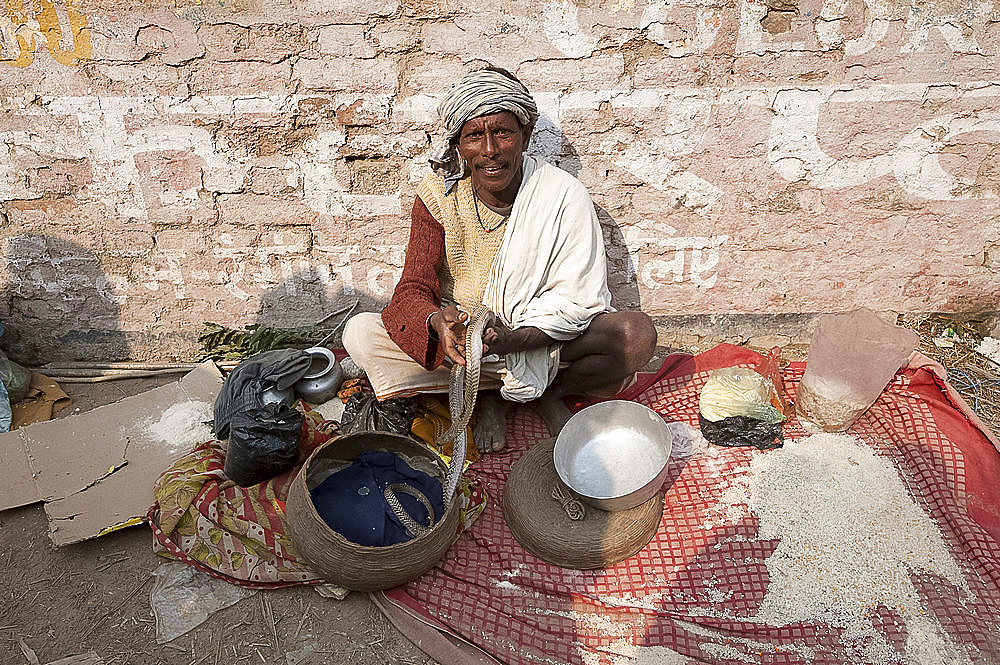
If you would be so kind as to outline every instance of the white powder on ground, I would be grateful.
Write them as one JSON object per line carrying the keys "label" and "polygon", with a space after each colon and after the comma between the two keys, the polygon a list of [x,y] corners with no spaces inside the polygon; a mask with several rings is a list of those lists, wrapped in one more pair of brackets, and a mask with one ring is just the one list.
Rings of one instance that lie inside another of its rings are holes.
{"label": "white powder on ground", "polygon": [[584,665],[599,665],[610,661],[614,665],[689,665],[693,660],[667,647],[657,646],[636,646],[624,639],[601,647],[601,653],[595,653],[581,649],[580,655]]}
{"label": "white powder on ground", "polygon": [[891,462],[846,435],[818,434],[799,440],[788,440],[783,448],[752,457],[749,480],[741,497],[739,483],[721,499],[733,507],[742,502],[759,518],[759,539],[778,539],[778,545],[766,562],[771,584],[754,620],[777,626],[799,622],[826,623],[841,628],[845,644],[856,651],[857,663],[898,663],[899,655],[871,625],[870,612],[882,604],[900,614],[910,633],[904,662],[924,665],[928,654],[942,654],[942,662],[959,664],[972,661],[966,649],[950,640],[937,621],[928,616],[910,579],[911,571],[927,571],[949,581],[967,597],[972,595],[957,563],[951,556],[936,525],[909,496]]}
{"label": "white powder on ground", "polygon": [[990,337],[984,337],[976,348],[975,351],[1000,364],[1000,340]]}
{"label": "white powder on ground", "polygon": [[163,412],[159,420],[148,424],[146,432],[150,437],[168,444],[171,453],[189,450],[199,443],[215,438],[212,429],[206,422],[214,418],[211,404],[201,401],[190,400],[172,405]]}

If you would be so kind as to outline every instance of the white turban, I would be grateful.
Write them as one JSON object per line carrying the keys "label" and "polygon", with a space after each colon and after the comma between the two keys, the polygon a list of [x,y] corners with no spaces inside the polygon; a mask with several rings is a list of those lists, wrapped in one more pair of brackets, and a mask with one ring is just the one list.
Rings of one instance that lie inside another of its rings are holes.
{"label": "white turban", "polygon": [[446,195],[465,174],[464,164],[452,141],[460,132],[463,125],[470,119],[503,111],[508,111],[514,114],[523,126],[533,125],[538,117],[537,107],[526,87],[518,81],[500,72],[488,69],[483,69],[467,73],[449,89],[439,105],[438,111],[444,126],[444,136],[442,141],[434,150],[429,158],[433,170],[444,178]]}

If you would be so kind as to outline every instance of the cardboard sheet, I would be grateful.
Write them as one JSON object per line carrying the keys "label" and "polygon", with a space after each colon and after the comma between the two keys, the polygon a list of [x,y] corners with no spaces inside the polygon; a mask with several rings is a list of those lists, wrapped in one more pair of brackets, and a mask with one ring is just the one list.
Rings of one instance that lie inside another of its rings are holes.
{"label": "cardboard sheet", "polygon": [[37,372],[32,372],[28,392],[26,398],[15,404],[11,405],[12,413],[12,430],[38,422],[50,420],[55,413],[71,404],[72,400],[54,380]]}
{"label": "cardboard sheet", "polygon": [[49,536],[56,546],[88,539],[117,528],[140,523],[153,501],[152,486],[159,475],[183,452],[149,434],[149,424],[158,421],[169,407],[187,401],[213,402],[222,385],[222,375],[211,361],[202,364],[175,382],[88,412],[56,420],[36,423],[0,436],[0,465],[6,477],[0,492],[0,511],[44,500],[49,523]]}

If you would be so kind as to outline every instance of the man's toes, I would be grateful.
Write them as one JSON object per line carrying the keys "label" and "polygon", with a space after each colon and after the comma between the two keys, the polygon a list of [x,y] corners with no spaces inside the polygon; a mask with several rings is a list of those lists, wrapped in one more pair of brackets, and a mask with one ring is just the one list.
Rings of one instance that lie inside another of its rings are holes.
{"label": "man's toes", "polygon": [[474,436],[478,448],[483,452],[492,452],[502,450],[505,444],[505,424],[506,405],[498,398],[484,396],[481,405],[479,420],[476,426]]}

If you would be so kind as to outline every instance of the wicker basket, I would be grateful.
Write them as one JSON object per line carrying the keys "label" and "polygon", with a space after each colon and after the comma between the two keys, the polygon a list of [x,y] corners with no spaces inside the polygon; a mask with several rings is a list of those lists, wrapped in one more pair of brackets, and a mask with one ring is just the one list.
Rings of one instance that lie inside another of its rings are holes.
{"label": "wicker basket", "polygon": [[296,549],[307,561],[313,570],[329,582],[355,591],[373,591],[399,586],[415,579],[433,567],[457,538],[460,515],[460,501],[452,500],[443,517],[425,534],[409,541],[382,547],[363,546],[350,541],[329,527],[316,510],[310,492],[330,475],[331,463],[352,460],[365,451],[383,450],[414,458],[426,458],[428,463],[440,468],[442,477],[447,469],[435,455],[408,437],[386,432],[356,432],[328,441],[312,453],[291,485],[287,502],[287,517],[290,536]]}
{"label": "wicker basket", "polygon": [[587,505],[583,519],[571,520],[558,500],[553,499],[552,490],[557,487],[566,495],[573,496],[571,492],[559,478],[554,466],[553,455],[554,439],[548,439],[535,444],[513,465],[504,489],[502,504],[504,518],[513,536],[524,549],[545,562],[564,568],[586,570],[608,567],[634,555],[647,546],[660,526],[664,507],[661,491],[644,503],[628,510],[609,512]]}

